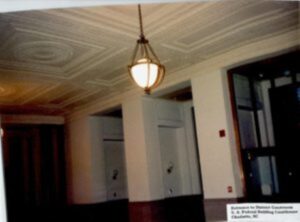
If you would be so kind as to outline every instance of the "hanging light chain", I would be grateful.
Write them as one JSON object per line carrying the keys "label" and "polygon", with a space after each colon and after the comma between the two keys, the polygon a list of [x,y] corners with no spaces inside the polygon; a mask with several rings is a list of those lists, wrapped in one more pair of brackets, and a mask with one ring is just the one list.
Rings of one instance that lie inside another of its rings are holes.
{"label": "hanging light chain", "polygon": [[139,19],[140,29],[140,38],[143,39],[145,38],[144,34],[143,25],[142,17],[141,6],[142,5],[138,4]]}

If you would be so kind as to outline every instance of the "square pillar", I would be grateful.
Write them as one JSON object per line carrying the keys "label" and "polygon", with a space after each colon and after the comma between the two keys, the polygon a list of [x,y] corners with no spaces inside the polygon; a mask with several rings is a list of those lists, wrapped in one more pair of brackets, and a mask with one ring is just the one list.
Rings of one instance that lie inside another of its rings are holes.
{"label": "square pillar", "polygon": [[[192,86],[198,141],[203,184],[205,212],[207,220],[211,220],[226,219],[226,203],[237,202],[239,198],[243,196],[241,178],[240,174],[241,170],[238,160],[233,125],[231,107],[227,85],[226,73],[223,73],[222,70],[217,70],[199,75],[192,79]],[[221,212],[218,216],[216,212]]]}

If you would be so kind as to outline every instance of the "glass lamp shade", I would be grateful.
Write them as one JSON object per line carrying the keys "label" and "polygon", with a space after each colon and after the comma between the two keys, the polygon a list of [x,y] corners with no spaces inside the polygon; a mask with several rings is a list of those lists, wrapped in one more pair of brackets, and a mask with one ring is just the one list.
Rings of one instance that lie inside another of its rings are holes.
{"label": "glass lamp shade", "polygon": [[129,67],[129,72],[131,77],[138,86],[144,89],[146,93],[150,93],[150,90],[158,86],[158,84],[162,81],[164,74],[164,67],[161,65],[153,62],[149,59],[147,58],[144,58],[137,60],[137,62]]}

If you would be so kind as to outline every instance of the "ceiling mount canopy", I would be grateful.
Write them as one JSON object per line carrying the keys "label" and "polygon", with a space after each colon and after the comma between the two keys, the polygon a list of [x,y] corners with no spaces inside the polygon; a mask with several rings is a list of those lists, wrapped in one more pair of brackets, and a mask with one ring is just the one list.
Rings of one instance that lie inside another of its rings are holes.
{"label": "ceiling mount canopy", "polygon": [[130,76],[133,80],[139,87],[143,88],[146,94],[150,94],[151,90],[159,85],[162,81],[164,77],[165,73],[165,68],[160,62],[154,51],[148,41],[145,37],[143,27],[142,19],[141,8],[140,4],[138,4],[139,19],[140,27],[140,36],[135,47],[131,63],[128,67],[129,73]]}

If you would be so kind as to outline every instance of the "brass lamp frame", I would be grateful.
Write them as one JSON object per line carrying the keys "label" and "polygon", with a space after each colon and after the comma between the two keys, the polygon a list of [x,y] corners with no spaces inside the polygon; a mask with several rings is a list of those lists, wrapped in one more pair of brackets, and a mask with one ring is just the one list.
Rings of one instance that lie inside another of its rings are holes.
{"label": "brass lamp frame", "polygon": [[[149,76],[150,68],[150,64],[154,64],[158,66],[158,70],[157,77],[154,83],[150,87],[146,86],[144,90],[146,94],[150,94],[151,90],[152,89],[157,87],[162,81],[164,77],[165,73],[165,68],[160,62],[160,61],[149,43],[149,42],[145,37],[143,29],[142,19],[141,8],[140,4],[138,4],[139,19],[140,27],[140,36],[135,47],[131,62],[131,63],[128,67],[129,74],[132,80],[135,82],[131,71],[132,67],[138,64],[148,64],[147,76],[148,75]],[[141,59],[145,59],[145,62],[138,61]],[[149,82],[149,78],[148,79],[148,84]]]}

